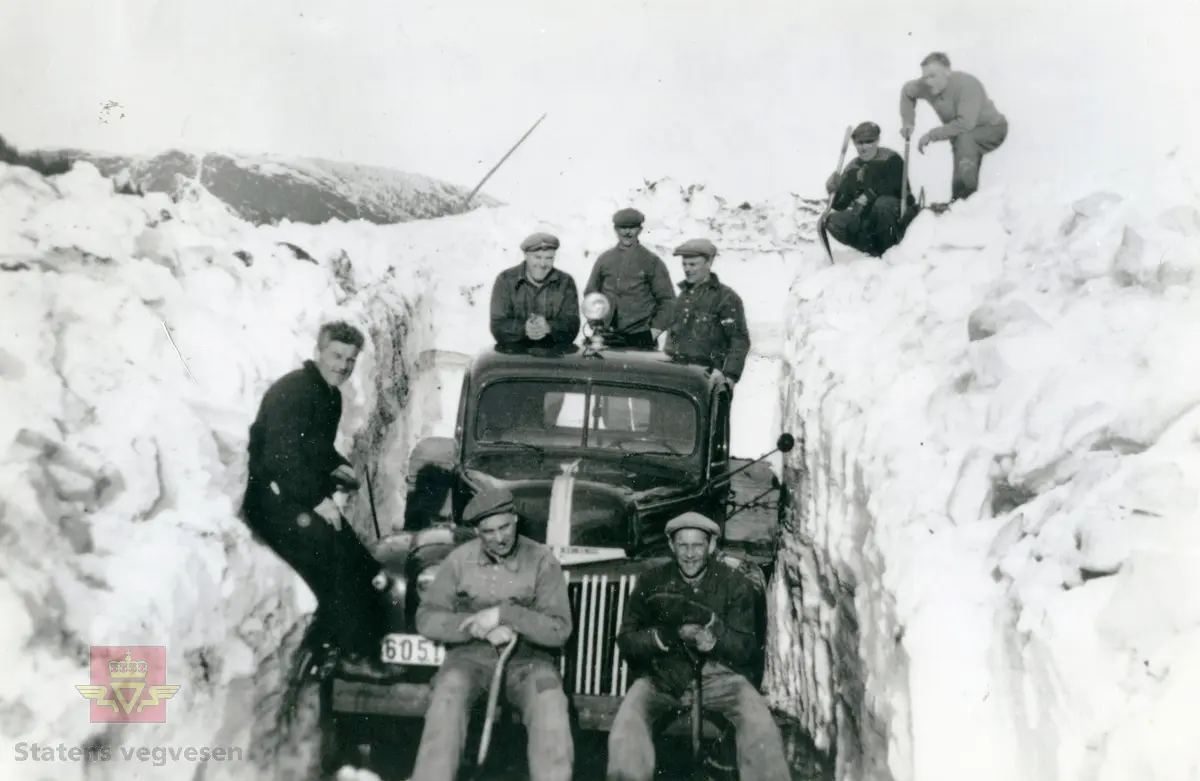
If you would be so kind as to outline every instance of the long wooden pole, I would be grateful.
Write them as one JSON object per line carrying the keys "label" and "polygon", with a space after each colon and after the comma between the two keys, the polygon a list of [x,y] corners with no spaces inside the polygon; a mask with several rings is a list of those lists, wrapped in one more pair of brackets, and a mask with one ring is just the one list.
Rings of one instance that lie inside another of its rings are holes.
{"label": "long wooden pole", "polygon": [[545,118],[548,114],[544,113],[533,125],[483,178],[479,183],[464,200],[461,204],[465,207],[478,192],[482,187],[498,169],[529,136]]}

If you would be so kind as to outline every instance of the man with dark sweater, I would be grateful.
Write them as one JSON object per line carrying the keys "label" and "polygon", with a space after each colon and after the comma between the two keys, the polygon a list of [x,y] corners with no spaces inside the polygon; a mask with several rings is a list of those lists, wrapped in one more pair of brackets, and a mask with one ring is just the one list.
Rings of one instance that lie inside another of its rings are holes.
{"label": "man with dark sweater", "polygon": [[744,370],[751,343],[742,300],[736,292],[722,282],[711,269],[717,253],[717,247],[708,239],[698,238],[687,240],[675,249],[674,254],[682,259],[684,279],[680,284],[680,293],[673,306],[665,352],[682,361],[719,370],[736,384]]}
{"label": "man with dark sweater", "polygon": [[755,634],[756,590],[747,576],[714,557],[720,529],[712,519],[690,511],[668,522],[666,531],[675,560],[640,575],[625,612],[616,642],[636,679],[622,701],[609,736],[607,781],[652,781],[656,764],[651,732],[664,716],[686,709],[695,697],[694,664],[701,664],[701,691],[703,708],[723,714],[735,727],[740,781],[776,781],[791,778],[780,733],[764,699],[749,679],[761,644]]}
{"label": "man with dark sweater", "polygon": [[900,100],[901,134],[907,141],[914,130],[916,103],[919,98],[928,102],[943,124],[925,133],[918,141],[918,151],[922,153],[929,143],[949,140],[953,149],[952,201],[967,198],[977,190],[982,158],[1002,145],[1008,134],[1007,118],[998,111],[979,79],[968,73],[952,70],[948,56],[940,51],[929,54],[921,63],[922,77],[908,82],[903,86]]}
{"label": "man with dark sweater", "polygon": [[379,598],[370,583],[381,567],[343,517],[333,495],[340,489],[357,487],[353,467],[334,447],[342,412],[341,386],[351,375],[365,339],[360,331],[344,321],[322,325],[313,358],[273,383],[264,395],[249,435],[248,481],[241,514],[249,527],[302,577],[318,599],[318,624],[324,627],[335,656],[351,665],[364,663],[377,651],[380,637]]}
{"label": "man with dark sweater", "polygon": [[613,217],[614,229],[618,237],[618,244],[602,253],[595,262],[584,292],[585,297],[594,292],[601,292],[608,298],[612,307],[605,341],[612,346],[625,346],[653,350],[660,335],[669,325],[671,305],[676,295],[664,260],[639,243],[645,216],[636,209],[626,208],[615,213]]}
{"label": "man with dark sweater", "polygon": [[864,122],[854,129],[851,138],[855,145],[857,156],[841,174],[832,174],[826,182],[827,191],[832,195],[831,210],[825,219],[826,230],[837,242],[873,257],[879,257],[902,239],[904,230],[915,215],[917,206],[910,187],[907,194],[906,213],[901,220],[901,197],[905,174],[903,158],[894,151],[880,146],[880,127],[872,122]]}
{"label": "man with dark sweater", "polygon": [[560,245],[559,239],[551,234],[538,232],[529,236],[521,244],[524,261],[499,273],[494,283],[491,296],[490,317],[491,332],[497,344],[508,346],[564,346],[573,343],[579,332],[581,323],[579,299],[575,282],[571,275],[554,267],[555,256]]}

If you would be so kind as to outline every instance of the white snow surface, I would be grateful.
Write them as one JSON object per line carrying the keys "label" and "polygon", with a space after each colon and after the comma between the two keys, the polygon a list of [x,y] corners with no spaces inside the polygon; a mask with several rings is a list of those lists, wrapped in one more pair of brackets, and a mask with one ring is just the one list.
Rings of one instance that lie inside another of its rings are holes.
{"label": "white snow surface", "polygon": [[[487,346],[487,301],[494,275],[520,260],[519,241],[534,230],[551,230],[563,240],[558,263],[582,288],[595,255],[613,244],[610,215],[633,204],[649,216],[643,239],[682,278],[670,248],[691,236],[710,236],[722,250],[714,270],[746,300],[755,352],[735,401],[735,455],[752,457],[770,448],[781,427],[804,437],[783,462],[799,504],[785,528],[780,574],[772,586],[771,699],[839,753],[839,779],[1059,781],[1178,780],[1200,778],[1200,752],[1185,709],[1200,693],[1200,587],[1195,571],[1200,455],[1200,372],[1183,352],[1200,323],[1200,191],[1180,159],[1155,170],[1021,192],[986,191],[942,217],[920,216],[903,245],[877,261],[842,253],[832,268],[810,242],[813,208],[791,195],[748,208],[672,182],[549,215],[507,207],[412,223],[249,226],[203,194],[177,205],[161,195],[121,196],[87,163],[54,180],[0,164],[0,266],[0,292],[0,540],[4,670],[20,670],[0,696],[0,732],[6,744],[80,745],[99,732],[121,746],[239,746],[253,755],[270,721],[276,650],[313,607],[310,592],[234,515],[244,481],[246,432],[267,385],[309,356],[320,322],[343,316],[374,335],[344,391],[343,453],[379,446],[390,475],[375,489],[385,530],[397,526],[406,453],[419,436],[450,434],[458,381],[442,357]],[[87,645],[166,645],[169,682],[182,684],[163,724],[93,725],[75,685],[87,683]],[[6,749],[0,772],[4,779],[177,778],[197,771],[185,762],[18,762]],[[206,765],[203,778],[287,777],[279,767],[248,760]],[[408,409],[383,433],[375,409],[402,390]],[[1030,499],[1013,510],[991,510],[1001,479]],[[280,241],[303,247],[317,262],[298,260]],[[854,597],[838,611],[831,597],[840,589]]]}
{"label": "white snow surface", "polygon": [[[983,191],[944,217],[920,216],[901,245],[880,261],[854,260],[794,282],[786,318],[788,383],[783,386],[784,417],[807,441],[785,460],[789,478],[806,472],[782,577],[774,585],[775,634],[772,641],[774,699],[839,752],[838,778],[908,781],[1103,781],[1200,779],[1200,750],[1191,710],[1200,692],[1200,368],[1191,356],[1200,318],[1200,167],[1172,157],[1160,167],[1039,189]],[[853,595],[854,612],[834,610],[831,593]]]}

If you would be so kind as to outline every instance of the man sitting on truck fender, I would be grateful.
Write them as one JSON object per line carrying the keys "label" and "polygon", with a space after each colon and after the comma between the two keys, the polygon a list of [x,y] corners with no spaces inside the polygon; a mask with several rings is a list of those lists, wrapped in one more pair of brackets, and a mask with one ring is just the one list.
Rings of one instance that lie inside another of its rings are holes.
{"label": "man sitting on truck fender", "polygon": [[443,562],[415,614],[418,633],[448,646],[446,658],[435,677],[412,781],[454,781],[464,747],[470,707],[488,688],[502,646],[518,634],[519,642],[504,673],[506,699],[520,709],[528,735],[527,754],[531,781],[571,781],[574,756],[567,701],[559,674],[556,653],[568,640],[573,627],[564,572],[549,548],[519,534],[513,498],[509,490],[489,486],[480,491],[465,507],[464,522],[478,528],[478,537],[454,549]]}
{"label": "man sitting on truck fender", "polygon": [[637,678],[626,694],[616,716],[609,737],[607,781],[652,781],[656,764],[651,728],[666,714],[689,707],[695,695],[690,649],[703,658],[701,693],[704,709],[722,713],[735,727],[740,781],[776,781],[791,778],[780,732],[764,699],[749,680],[752,661],[760,640],[754,635],[755,589],[744,575],[714,557],[720,530],[716,522],[696,512],[687,512],[671,520],[665,528],[675,560],[641,574],[629,601],[616,642]]}

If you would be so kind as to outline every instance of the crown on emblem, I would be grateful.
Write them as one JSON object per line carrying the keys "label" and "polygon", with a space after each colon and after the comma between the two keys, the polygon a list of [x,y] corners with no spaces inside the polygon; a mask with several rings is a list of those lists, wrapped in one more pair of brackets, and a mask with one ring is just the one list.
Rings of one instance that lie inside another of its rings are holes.
{"label": "crown on emblem", "polygon": [[148,662],[141,660],[131,660],[131,652],[127,651],[125,655],[124,661],[113,660],[108,662],[109,674],[111,679],[137,679],[145,677],[148,669]]}

